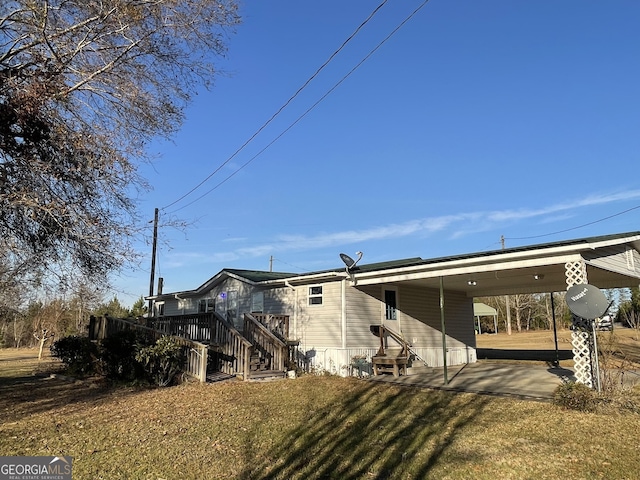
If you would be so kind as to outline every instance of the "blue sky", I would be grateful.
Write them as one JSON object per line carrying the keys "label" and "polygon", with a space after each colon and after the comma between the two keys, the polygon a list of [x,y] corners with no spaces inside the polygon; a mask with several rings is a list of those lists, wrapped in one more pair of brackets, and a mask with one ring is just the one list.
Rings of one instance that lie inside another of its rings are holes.
{"label": "blue sky", "polygon": [[[300,273],[342,266],[338,253],[364,252],[362,264],[419,256],[425,258],[499,249],[502,234],[508,247],[640,230],[640,189],[638,169],[640,146],[640,3],[635,1],[591,2],[579,1],[431,0],[380,46],[387,36],[424,2],[420,0],[389,0],[288,106],[233,158],[229,159],[316,71],[383,1],[254,0],[241,3],[242,24],[228,38],[228,56],[218,61],[221,73],[211,91],[201,91],[187,111],[187,121],[172,142],[158,142],[150,147],[158,156],[153,165],[140,168],[154,189],[140,199],[140,210],[152,220],[154,207],[161,208],[156,278],[163,276],[165,293],[195,288],[225,267],[266,270],[273,255],[273,270]],[[139,245],[146,257],[138,270],[114,278],[114,293],[126,304],[149,292],[150,245]],[[174,216],[190,223],[183,232],[165,225]],[[191,194],[173,204],[223,164],[219,171]]]}

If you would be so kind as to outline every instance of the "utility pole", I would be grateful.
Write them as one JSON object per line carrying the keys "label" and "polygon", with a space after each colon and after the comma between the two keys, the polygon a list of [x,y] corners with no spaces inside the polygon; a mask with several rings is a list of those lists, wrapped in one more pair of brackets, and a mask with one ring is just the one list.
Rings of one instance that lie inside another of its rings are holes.
{"label": "utility pole", "polygon": [[[506,319],[506,330],[508,335],[512,335],[511,326],[510,300],[509,295],[505,295],[505,299]],[[504,235],[501,235],[501,242],[502,250],[506,249],[505,248],[505,242]]]}
{"label": "utility pole", "polygon": [[271,254],[270,258],[269,267],[269,272],[273,272],[273,257]]}
{"label": "utility pole", "polygon": [[[150,277],[149,292],[149,296],[153,296],[154,287],[155,267],[156,256],[157,246],[157,237],[158,223],[159,209],[155,207],[154,222],[152,251],[151,268]],[[151,318],[152,314],[153,301],[150,298],[148,305],[148,318]]]}

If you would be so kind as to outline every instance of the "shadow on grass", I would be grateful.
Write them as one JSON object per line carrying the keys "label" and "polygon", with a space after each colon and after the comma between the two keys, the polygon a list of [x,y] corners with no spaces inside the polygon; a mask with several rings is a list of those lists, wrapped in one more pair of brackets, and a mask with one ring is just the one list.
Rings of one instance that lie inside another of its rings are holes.
{"label": "shadow on grass", "polygon": [[[58,376],[52,377],[50,372],[42,371],[38,373],[27,375],[20,373],[15,376],[0,376],[0,416],[3,422],[18,421],[31,415],[55,410],[64,407],[65,412],[69,413],[86,408],[86,402],[96,402],[111,398],[116,391],[118,395],[126,395],[135,389],[110,388],[104,381],[94,379],[76,380]],[[56,374],[60,370],[55,369]]]}
{"label": "shadow on grass", "polygon": [[[447,456],[446,462],[456,461],[456,455],[450,448],[464,426],[473,421],[489,402],[489,398],[472,395],[461,395],[444,392],[431,392],[419,389],[363,384],[359,389],[329,407],[315,410],[312,401],[307,402],[308,418],[286,435],[289,441],[275,446],[267,459],[256,462],[250,444],[246,445],[247,464],[241,478],[256,479],[332,478],[341,479],[369,478],[374,479],[399,478],[427,478],[437,462]],[[465,453],[465,461],[470,460],[474,453]]]}

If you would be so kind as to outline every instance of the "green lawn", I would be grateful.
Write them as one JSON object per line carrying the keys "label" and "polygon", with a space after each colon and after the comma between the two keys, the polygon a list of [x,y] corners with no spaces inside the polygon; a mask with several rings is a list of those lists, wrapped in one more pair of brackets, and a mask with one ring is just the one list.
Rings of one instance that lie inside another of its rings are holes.
{"label": "green lawn", "polygon": [[355,379],[307,376],[292,380],[258,383],[185,384],[167,389],[110,389],[100,382],[86,381],[78,382],[30,374],[38,363],[30,360],[13,361],[0,354],[0,451],[2,455],[70,455],[74,457],[74,479],[310,479],[321,478],[350,479],[517,479],[636,478],[640,468],[640,415],[631,413],[590,414],[563,410],[551,404],[475,395],[403,388]]}

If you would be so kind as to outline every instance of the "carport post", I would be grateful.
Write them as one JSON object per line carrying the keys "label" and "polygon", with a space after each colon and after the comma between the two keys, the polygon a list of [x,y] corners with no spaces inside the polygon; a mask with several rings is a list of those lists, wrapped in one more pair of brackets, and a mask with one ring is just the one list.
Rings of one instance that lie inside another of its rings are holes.
{"label": "carport post", "polygon": [[448,385],[447,360],[446,334],[445,329],[444,304],[443,277],[441,275],[440,280],[440,311],[441,321],[442,339],[443,351],[444,381],[444,385]]}
{"label": "carport post", "polygon": [[554,364],[557,368],[559,365],[558,338],[557,333],[556,318],[554,302],[554,296],[552,291],[550,295],[552,315],[554,335],[555,345],[555,354],[556,358]]}

